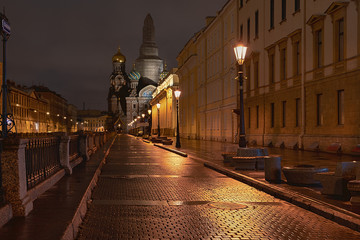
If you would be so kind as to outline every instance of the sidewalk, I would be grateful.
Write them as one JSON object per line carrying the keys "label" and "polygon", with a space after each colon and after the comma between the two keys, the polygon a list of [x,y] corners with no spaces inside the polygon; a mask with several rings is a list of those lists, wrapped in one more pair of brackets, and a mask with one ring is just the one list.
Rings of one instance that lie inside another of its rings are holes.
{"label": "sidewalk", "polygon": [[112,144],[114,139],[109,139],[106,143],[91,156],[89,161],[83,162],[74,168],[72,175],[66,175],[51,188],[39,197],[34,203],[34,210],[26,217],[18,217],[11,220],[0,229],[0,239],[13,240],[24,240],[35,239],[39,240],[58,239],[74,239],[74,234],[86,213],[87,201],[90,197],[92,188],[96,185],[97,178],[100,172],[99,168],[104,164],[106,156]]}
{"label": "sidewalk", "polygon": [[[187,154],[189,158],[203,162],[206,166],[231,177],[244,182],[266,192],[304,208],[312,211],[334,221],[358,231],[360,231],[360,209],[352,206],[350,202],[320,194],[321,186],[295,186],[287,184],[282,174],[282,184],[271,184],[266,181],[264,171],[249,170],[245,171],[236,170],[228,164],[224,164],[221,153],[229,151],[226,149],[237,147],[237,144],[211,141],[181,139],[181,148],[175,148],[176,139],[172,138],[174,142],[171,146],[162,146],[164,147],[180,151]],[[347,161],[359,161],[360,157],[347,155],[339,155],[328,153],[292,150],[288,149],[268,148],[269,155],[281,155],[282,159],[281,166],[293,166],[301,164],[309,164],[318,167],[324,167],[329,169],[329,171],[334,171],[338,162]]]}

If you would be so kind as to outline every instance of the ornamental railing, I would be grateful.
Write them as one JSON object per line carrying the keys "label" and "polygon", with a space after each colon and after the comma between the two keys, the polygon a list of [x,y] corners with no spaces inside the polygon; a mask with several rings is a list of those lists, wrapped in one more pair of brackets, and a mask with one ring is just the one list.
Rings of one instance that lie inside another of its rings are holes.
{"label": "ornamental railing", "polygon": [[32,188],[61,169],[59,150],[60,141],[60,137],[52,137],[50,138],[39,138],[29,139],[25,149],[26,176],[27,186],[27,190]]}

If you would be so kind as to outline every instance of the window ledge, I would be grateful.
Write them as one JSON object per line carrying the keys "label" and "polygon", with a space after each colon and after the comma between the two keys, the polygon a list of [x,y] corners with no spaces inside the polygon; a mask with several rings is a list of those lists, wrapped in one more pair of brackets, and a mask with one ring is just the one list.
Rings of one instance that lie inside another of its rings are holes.
{"label": "window ledge", "polygon": [[299,13],[300,13],[300,9],[299,9],[295,11],[294,11],[292,15],[294,16]]}
{"label": "window ledge", "polygon": [[282,19],[280,23],[280,25],[281,25],[287,21],[286,17],[285,19]]}

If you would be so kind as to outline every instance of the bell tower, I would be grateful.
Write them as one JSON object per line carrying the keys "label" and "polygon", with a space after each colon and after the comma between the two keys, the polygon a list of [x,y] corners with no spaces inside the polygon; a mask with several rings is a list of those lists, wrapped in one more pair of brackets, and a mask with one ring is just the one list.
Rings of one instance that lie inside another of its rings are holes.
{"label": "bell tower", "polygon": [[155,42],[155,29],[153,19],[149,13],[144,20],[143,33],[143,39],[141,47],[140,46],[139,56],[136,60],[135,63],[137,71],[141,74],[142,77],[148,78],[152,80],[158,84],[160,74],[163,70],[163,61],[158,55],[158,48]]}

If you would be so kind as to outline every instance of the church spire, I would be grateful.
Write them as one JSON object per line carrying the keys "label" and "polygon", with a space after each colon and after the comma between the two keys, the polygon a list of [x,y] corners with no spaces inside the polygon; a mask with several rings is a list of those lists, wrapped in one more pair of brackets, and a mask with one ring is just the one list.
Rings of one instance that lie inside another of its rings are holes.
{"label": "church spire", "polygon": [[143,32],[143,43],[154,43],[155,45],[155,29],[154,25],[153,20],[150,14],[147,14],[147,15],[144,21]]}

